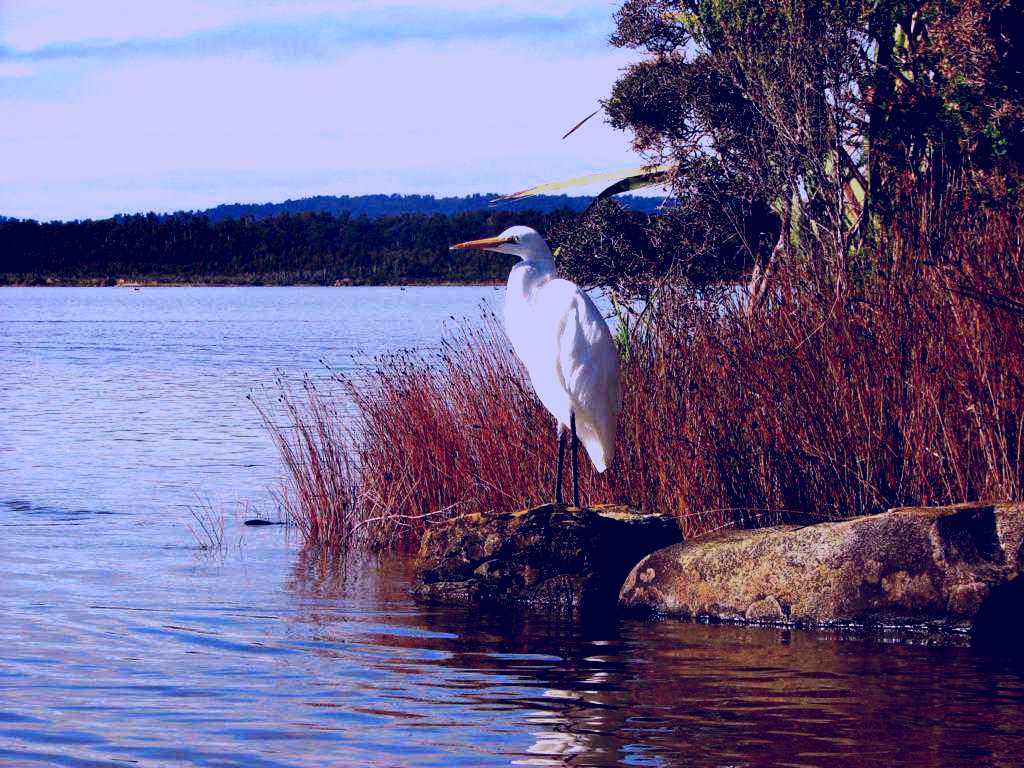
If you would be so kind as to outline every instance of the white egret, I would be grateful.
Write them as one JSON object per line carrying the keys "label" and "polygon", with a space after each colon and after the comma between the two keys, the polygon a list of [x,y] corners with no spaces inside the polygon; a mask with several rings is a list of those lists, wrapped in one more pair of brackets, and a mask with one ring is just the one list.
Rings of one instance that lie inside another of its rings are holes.
{"label": "white egret", "polygon": [[453,245],[452,250],[471,249],[491,250],[516,256],[521,260],[511,270],[507,283],[504,307],[504,324],[513,349],[526,368],[531,382],[541,402],[557,420],[558,453],[554,503],[562,505],[562,483],[566,434],[570,434],[574,506],[580,506],[578,474],[577,443],[582,442],[597,472],[603,472],[612,461],[618,415],[621,407],[621,388],[618,356],[607,324],[591,298],[573,282],[557,277],[551,252],[543,238],[532,228],[516,225],[496,236]]}

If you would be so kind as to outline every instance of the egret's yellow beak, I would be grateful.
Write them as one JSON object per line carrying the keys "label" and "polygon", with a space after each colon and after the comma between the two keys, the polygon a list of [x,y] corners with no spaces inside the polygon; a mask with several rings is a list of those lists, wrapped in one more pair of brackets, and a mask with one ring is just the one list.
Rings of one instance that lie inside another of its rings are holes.
{"label": "egret's yellow beak", "polygon": [[514,237],[491,237],[475,240],[467,241],[451,246],[449,250],[478,249],[492,249],[504,244],[516,241]]}

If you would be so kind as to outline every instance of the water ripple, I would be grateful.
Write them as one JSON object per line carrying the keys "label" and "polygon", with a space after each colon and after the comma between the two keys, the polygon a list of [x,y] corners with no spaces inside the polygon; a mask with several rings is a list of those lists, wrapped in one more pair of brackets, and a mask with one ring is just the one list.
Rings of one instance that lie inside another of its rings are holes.
{"label": "water ripple", "polygon": [[[236,500],[264,506],[278,471],[276,457],[244,395],[254,386],[272,386],[275,367],[297,379],[323,356],[353,370],[352,350],[428,346],[449,314],[469,314],[490,289],[258,289],[145,291],[0,291],[0,389],[4,397],[0,448],[0,764],[16,766],[486,766],[495,765],[808,766],[1017,766],[1024,741],[1024,663],[963,648],[877,644],[851,636],[618,619],[591,622],[415,605],[408,596],[409,564],[385,559],[343,569],[301,551],[287,529],[248,530],[231,511]],[[204,557],[184,525],[198,490],[225,511],[226,553]]]}

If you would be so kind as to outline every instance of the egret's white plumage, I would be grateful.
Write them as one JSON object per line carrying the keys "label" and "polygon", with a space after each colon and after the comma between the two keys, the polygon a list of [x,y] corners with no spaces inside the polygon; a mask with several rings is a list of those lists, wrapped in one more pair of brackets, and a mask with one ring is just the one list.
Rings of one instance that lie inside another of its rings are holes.
{"label": "egret's white plumage", "polygon": [[516,226],[506,230],[498,237],[462,243],[454,248],[484,248],[518,256],[521,261],[512,268],[508,279],[504,308],[505,327],[515,352],[525,366],[537,395],[558,422],[558,435],[569,428],[573,415],[577,433],[596,469],[602,473],[612,461],[617,420],[621,405],[621,389],[618,356],[607,324],[591,298],[574,283],[557,277],[551,252],[542,237],[530,227]]}

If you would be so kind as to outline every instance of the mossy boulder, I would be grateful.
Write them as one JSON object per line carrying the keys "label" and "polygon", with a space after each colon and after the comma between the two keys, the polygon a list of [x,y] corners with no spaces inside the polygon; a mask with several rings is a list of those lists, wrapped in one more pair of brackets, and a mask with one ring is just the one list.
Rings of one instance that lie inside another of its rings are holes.
{"label": "mossy boulder", "polygon": [[581,509],[558,507],[549,504],[527,510],[490,515],[472,514],[455,518],[428,530],[421,543],[416,566],[417,577],[414,592],[421,599],[438,602],[528,604],[561,610],[614,608],[623,580],[640,557],[681,538],[677,522],[670,516],[642,514],[617,505]]}
{"label": "mossy boulder", "polygon": [[643,559],[629,574],[620,593],[620,605],[672,615],[742,622],[818,626],[845,624],[880,625],[937,625],[941,628],[964,628],[980,625],[1007,627],[1018,622],[1022,605],[1017,605],[1024,581],[1018,576],[1024,564],[1024,504],[973,503],[937,508],[897,508],[882,514],[802,527],[788,526],[730,532],[661,549]]}

